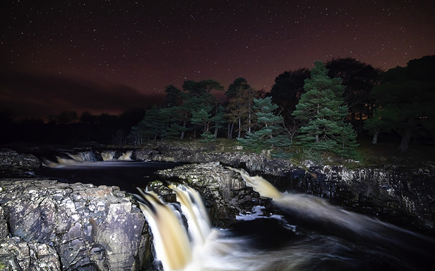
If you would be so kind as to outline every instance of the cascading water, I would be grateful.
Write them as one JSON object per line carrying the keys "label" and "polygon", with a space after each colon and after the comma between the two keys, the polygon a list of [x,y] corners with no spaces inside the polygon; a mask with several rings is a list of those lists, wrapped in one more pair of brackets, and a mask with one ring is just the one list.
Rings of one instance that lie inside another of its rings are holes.
{"label": "cascading water", "polygon": [[105,161],[109,161],[113,160],[116,153],[116,151],[111,150],[109,151],[103,151],[101,152],[101,156],[104,162]]}
{"label": "cascading water", "polygon": [[[268,270],[275,271],[298,270],[434,270],[435,241],[429,238],[356,213],[349,212],[333,206],[322,199],[306,195],[281,193],[267,181],[258,176],[250,176],[242,170],[233,169],[241,174],[242,178],[262,196],[272,198],[274,203],[286,213],[285,217],[280,220],[268,219],[275,222],[262,228],[254,228],[254,233],[239,235],[235,229],[225,230],[211,229],[206,212],[198,193],[191,188],[182,185],[170,186],[176,193],[184,214],[188,221],[188,234],[169,206],[165,204],[154,194],[140,191],[144,199],[140,206],[153,232],[157,257],[161,261],[165,271],[181,270],[186,271],[243,271],[260,271]],[[273,247],[254,244],[261,238],[272,236],[274,232],[279,233],[275,240],[280,245]],[[288,221],[300,223],[301,226],[290,225]],[[268,226],[273,225],[281,229]]]}
{"label": "cascading water", "polygon": [[132,161],[132,157],[133,151],[126,151],[121,153],[118,158],[115,158],[117,152],[113,150],[109,150],[107,151],[102,151],[100,155],[101,156],[98,160],[95,154],[93,151],[71,152],[67,152],[55,155],[54,159],[51,160],[44,157],[41,158],[45,166],[53,168],[71,165],[81,164],[89,162],[108,161],[120,160],[125,161]]}
{"label": "cascading water", "polygon": [[55,157],[55,161],[52,161],[48,159],[44,158],[42,158],[44,165],[48,167],[57,167],[67,165],[72,165],[85,162],[94,162],[98,161],[95,156],[95,154],[91,151],[83,151],[85,152],[71,153],[66,153],[63,155],[58,155]]}
{"label": "cascading water", "polygon": [[118,159],[118,160],[122,160],[131,161],[132,151],[127,151],[121,155]]}

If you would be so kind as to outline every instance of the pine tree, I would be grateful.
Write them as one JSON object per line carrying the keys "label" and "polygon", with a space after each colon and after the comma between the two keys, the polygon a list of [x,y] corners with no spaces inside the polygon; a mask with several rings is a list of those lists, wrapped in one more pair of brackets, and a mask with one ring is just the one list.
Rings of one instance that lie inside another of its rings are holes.
{"label": "pine tree", "polygon": [[[328,71],[323,63],[318,61],[315,66],[311,71],[311,79],[305,80],[304,88],[305,92],[301,97],[300,101],[292,115],[297,119],[301,121],[302,125],[296,138],[298,141],[294,143],[302,146],[302,147],[322,152],[323,151],[333,152],[343,154],[343,149],[349,152],[357,146],[354,144],[356,137],[356,133],[351,132],[349,126],[345,124],[343,120],[348,114],[348,108],[344,105],[344,100],[342,96],[344,91],[344,87],[341,83],[341,79],[337,78],[332,79],[327,75]],[[346,145],[343,148],[342,144]]]}
{"label": "pine tree", "polygon": [[132,127],[130,134],[130,138],[134,140],[136,144],[140,144],[146,139],[155,139],[164,137],[166,130],[167,123],[165,122],[166,118],[161,114],[161,110],[155,105],[148,109],[145,113],[144,118],[136,126]]}
{"label": "pine tree", "polygon": [[227,107],[227,112],[226,116],[233,125],[236,123],[238,124],[238,138],[240,138],[243,131],[251,132],[253,125],[254,114],[253,113],[253,107],[255,95],[255,90],[251,88],[246,88],[243,86],[239,86],[231,99]]}
{"label": "pine tree", "polygon": [[181,98],[181,91],[171,84],[171,85],[166,86],[165,93],[166,91],[166,97],[163,103],[163,107],[166,108],[168,108],[179,105]]}
{"label": "pine tree", "polygon": [[292,142],[288,134],[286,136],[286,131],[283,125],[283,116],[276,116],[273,112],[279,107],[271,102],[271,96],[263,99],[254,99],[254,108],[259,112],[255,113],[257,120],[257,124],[262,126],[261,129],[253,133],[248,132],[245,138],[238,138],[239,142],[243,145],[253,149],[260,150],[274,148],[280,150],[290,147]]}
{"label": "pine tree", "polygon": [[364,129],[368,130],[369,133],[373,135],[372,144],[377,144],[379,133],[382,131],[389,132],[394,128],[393,123],[397,122],[400,115],[400,109],[388,105],[384,107],[379,107],[375,109],[371,118],[365,120],[364,125]]}
{"label": "pine tree", "polygon": [[192,112],[191,123],[194,125],[200,125],[203,127],[203,131],[205,132],[209,132],[210,127],[211,117],[212,117],[210,112],[212,108],[207,106]]}
{"label": "pine tree", "polygon": [[180,114],[183,119],[181,127],[182,131],[181,134],[180,139],[184,139],[184,133],[187,131],[193,131],[194,135],[194,138],[196,138],[196,132],[200,127],[197,122],[192,122],[191,119],[194,114],[199,114],[202,108],[208,113],[211,111],[206,108],[212,108],[216,105],[217,101],[216,97],[211,94],[211,90],[224,90],[220,83],[212,79],[208,79],[197,82],[189,80],[184,82],[182,87],[185,92],[181,93],[181,96],[183,101],[180,107]]}
{"label": "pine tree", "polygon": [[221,105],[219,105],[216,109],[215,117],[214,115],[211,119],[211,120],[213,124],[213,128],[215,129],[213,137],[216,138],[217,138],[218,133],[219,129],[221,129],[223,128],[225,123],[227,122],[224,116],[225,108]]}
{"label": "pine tree", "polygon": [[355,157],[355,150],[358,146],[359,145],[356,141],[357,134],[350,123],[345,123],[345,124],[339,137],[337,137],[337,140],[340,145],[340,150],[336,153],[338,154],[345,158],[348,158]]}
{"label": "pine tree", "polygon": [[378,124],[380,128],[387,130],[391,129],[397,132],[402,137],[399,145],[399,150],[406,151],[410,143],[412,137],[420,136],[431,137],[435,134],[435,109],[434,105],[435,101],[435,55],[431,55],[409,61],[406,67],[397,67],[389,70],[382,75],[382,83],[374,87],[371,94],[375,98],[377,107],[375,111],[378,115],[378,120],[367,120],[370,129],[373,124]]}

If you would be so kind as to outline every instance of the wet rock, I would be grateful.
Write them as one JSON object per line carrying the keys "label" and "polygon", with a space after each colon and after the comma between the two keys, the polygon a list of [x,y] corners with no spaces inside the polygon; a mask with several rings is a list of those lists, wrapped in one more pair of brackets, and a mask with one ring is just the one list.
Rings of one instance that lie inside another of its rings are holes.
{"label": "wet rock", "polygon": [[22,241],[19,237],[15,237],[11,238],[0,239],[0,262],[3,266],[3,270],[45,270],[58,271],[62,270],[58,255],[55,249],[49,245],[33,241],[29,242]]}
{"label": "wet rock", "polygon": [[20,154],[12,150],[3,148],[0,151],[0,177],[28,177],[34,175],[33,171],[41,166],[41,163],[38,158],[31,154]]}
{"label": "wet rock", "polygon": [[[157,173],[164,178],[169,178],[178,177],[199,192],[203,198],[205,205],[208,210],[213,226],[222,228],[226,228],[236,221],[236,215],[242,212],[251,211],[254,205],[264,204],[265,199],[260,199],[259,195],[250,188],[246,186],[245,182],[236,174],[232,171],[225,168],[218,163],[214,162],[200,164],[191,164],[185,165],[172,169],[160,170]],[[148,188],[156,192],[164,198],[169,198],[168,194],[172,193],[169,189],[165,188],[161,183],[153,183]]]}
{"label": "wet rock", "polygon": [[[0,239],[2,239],[6,238],[9,234],[8,226],[7,223],[6,218],[6,214],[2,207],[0,207]],[[0,189],[2,189],[1,187]]]}
{"label": "wet rock", "polygon": [[303,169],[291,169],[285,177],[264,176],[282,191],[291,191],[309,194],[330,199],[332,203],[370,216],[374,216],[394,224],[431,235],[435,235],[435,210],[434,206],[435,200],[435,172],[431,167],[419,168],[407,168],[392,166],[385,166],[381,168],[363,168],[351,169],[340,166],[314,166]]}
{"label": "wet rock", "polygon": [[[142,261],[146,258],[138,253],[143,253],[147,245],[149,236],[143,230],[145,226],[145,219],[134,200],[127,196],[116,187],[101,186],[97,187],[89,184],[68,184],[50,180],[6,180],[0,180],[1,190],[0,195],[0,227],[2,227],[2,218],[6,217],[11,236],[17,237],[25,243],[29,244],[30,255],[33,248],[38,259],[50,255],[57,255],[61,267],[52,270],[138,270],[147,264]],[[11,264],[16,263],[23,265],[21,256],[8,260]],[[5,241],[8,245],[11,241],[6,238]]]}
{"label": "wet rock", "polygon": [[135,159],[143,161],[151,161],[152,157],[156,154],[158,153],[158,151],[151,149],[146,148],[144,149],[138,149],[134,151],[134,155]]}

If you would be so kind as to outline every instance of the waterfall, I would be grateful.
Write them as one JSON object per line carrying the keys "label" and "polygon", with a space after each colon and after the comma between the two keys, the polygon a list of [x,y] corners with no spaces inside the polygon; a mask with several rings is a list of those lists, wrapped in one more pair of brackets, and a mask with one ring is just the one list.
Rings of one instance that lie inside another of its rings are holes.
{"label": "waterfall", "polygon": [[133,159],[131,159],[132,152],[133,151],[128,151],[124,153],[117,159],[120,160],[125,160],[129,161]]}
{"label": "waterfall", "polygon": [[41,158],[45,166],[53,168],[59,167],[79,165],[84,165],[88,162],[94,162],[122,160],[123,161],[132,161],[133,151],[124,151],[117,159],[117,151],[113,150],[100,151],[102,152],[99,155],[97,152],[98,160],[93,151],[72,152],[64,152],[56,154],[54,157],[48,158],[45,157]]}
{"label": "waterfall", "polygon": [[198,192],[191,188],[183,185],[170,185],[170,188],[175,191],[177,196],[177,200],[181,205],[183,213],[186,217],[188,222],[188,226],[189,233],[193,240],[193,246],[196,247],[201,246],[205,244],[206,239],[210,233],[211,229],[211,224],[209,220],[207,212],[200,196]]}
{"label": "waterfall", "polygon": [[67,155],[73,159],[74,161],[81,162],[95,162],[98,160],[95,158],[95,154],[91,151],[86,151],[84,152],[80,152],[76,154],[68,153]]}
{"label": "waterfall", "polygon": [[[151,228],[157,257],[161,262],[165,271],[256,271],[273,270],[277,271],[300,270],[432,270],[434,262],[432,258],[435,251],[435,242],[428,237],[408,231],[363,215],[352,213],[331,205],[323,199],[308,195],[281,193],[275,187],[260,176],[250,176],[243,170],[229,168],[241,174],[244,181],[262,196],[271,198],[276,206],[280,208],[291,217],[295,215],[295,222],[302,222],[299,227],[290,226],[284,218],[281,220],[273,219],[281,229],[269,228],[254,228],[255,234],[251,234],[238,236],[233,229],[225,230],[212,229],[204,206],[198,192],[186,185],[169,185],[175,192],[183,213],[188,222],[188,231],[180,222],[172,209],[158,198],[154,192],[144,192],[138,188],[143,198],[140,206]],[[258,238],[275,232],[279,232],[278,239],[282,245],[272,248],[253,244]],[[295,230],[306,225],[308,230]]]}
{"label": "waterfall", "polygon": [[101,152],[101,156],[103,160],[104,161],[108,161],[113,160],[116,153],[117,152],[112,150],[110,151],[105,151]]}
{"label": "waterfall", "polygon": [[[146,218],[152,230],[157,257],[161,262],[165,271],[182,270],[192,261],[192,252],[193,248],[189,241],[188,235],[179,221],[173,210],[159,199],[155,193],[151,192],[145,192],[138,188],[145,202],[140,202],[140,207]],[[198,192],[183,188],[173,187],[177,193],[177,198],[181,195],[181,202],[183,210],[193,211],[194,207],[190,196],[192,192]],[[189,224],[190,233],[200,229],[198,223],[193,225]],[[194,243],[198,243],[198,236],[202,236],[202,232],[193,233],[195,239]],[[188,218],[193,219],[194,223],[198,221],[197,217],[193,217],[190,213]],[[201,212],[195,214],[201,215]]]}
{"label": "waterfall", "polygon": [[192,250],[189,243],[187,234],[186,233],[180,224],[175,214],[168,205],[163,204],[153,192],[144,192],[138,188],[146,203],[140,202],[140,207],[146,218],[152,230],[157,258],[161,261],[165,271],[182,270],[191,260],[192,255],[191,252]]}
{"label": "waterfall", "polygon": [[91,151],[83,151],[85,152],[71,153],[66,153],[63,155],[57,155],[55,158],[56,161],[52,161],[48,159],[43,158],[43,163],[45,166],[53,168],[68,165],[73,165],[85,162],[94,162],[98,161],[95,156],[95,154]]}

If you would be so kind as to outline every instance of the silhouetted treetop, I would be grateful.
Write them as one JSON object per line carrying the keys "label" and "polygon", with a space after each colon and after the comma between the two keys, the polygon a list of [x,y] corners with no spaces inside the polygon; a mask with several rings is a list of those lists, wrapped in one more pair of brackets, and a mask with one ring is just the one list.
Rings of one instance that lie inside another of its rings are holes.
{"label": "silhouetted treetop", "polygon": [[201,95],[205,93],[210,93],[213,89],[218,90],[223,90],[224,88],[218,81],[211,79],[206,79],[208,80],[203,80],[198,82],[190,80],[184,81],[183,85],[182,86],[183,90],[190,92],[193,95]]}
{"label": "silhouetted treetop", "polygon": [[298,102],[301,96],[304,91],[304,84],[305,80],[310,78],[310,70],[306,68],[303,68],[292,71],[286,71],[275,78],[275,83],[272,87],[270,95],[272,96],[272,101],[276,104],[291,111],[290,114],[295,108],[295,106]]}
{"label": "silhouetted treetop", "polygon": [[165,90],[166,94],[166,97],[163,104],[163,107],[167,108],[175,106],[180,104],[181,102],[181,91],[172,84],[170,85],[168,85]]}
{"label": "silhouetted treetop", "polygon": [[237,95],[238,91],[250,89],[250,86],[245,78],[240,77],[236,79],[235,79],[233,83],[229,85],[228,89],[225,93],[228,99],[235,97]]}
{"label": "silhouetted treetop", "polygon": [[[398,148],[402,151],[406,151],[411,138],[422,133],[434,135],[435,127],[435,59],[435,55],[409,61],[407,67],[397,67],[389,70],[382,75],[382,83],[373,89],[372,96],[376,101],[376,107],[375,116],[382,119],[388,119],[388,126],[402,136],[401,142]],[[380,130],[385,129],[380,122],[370,119],[365,127],[370,127],[374,134]]]}

